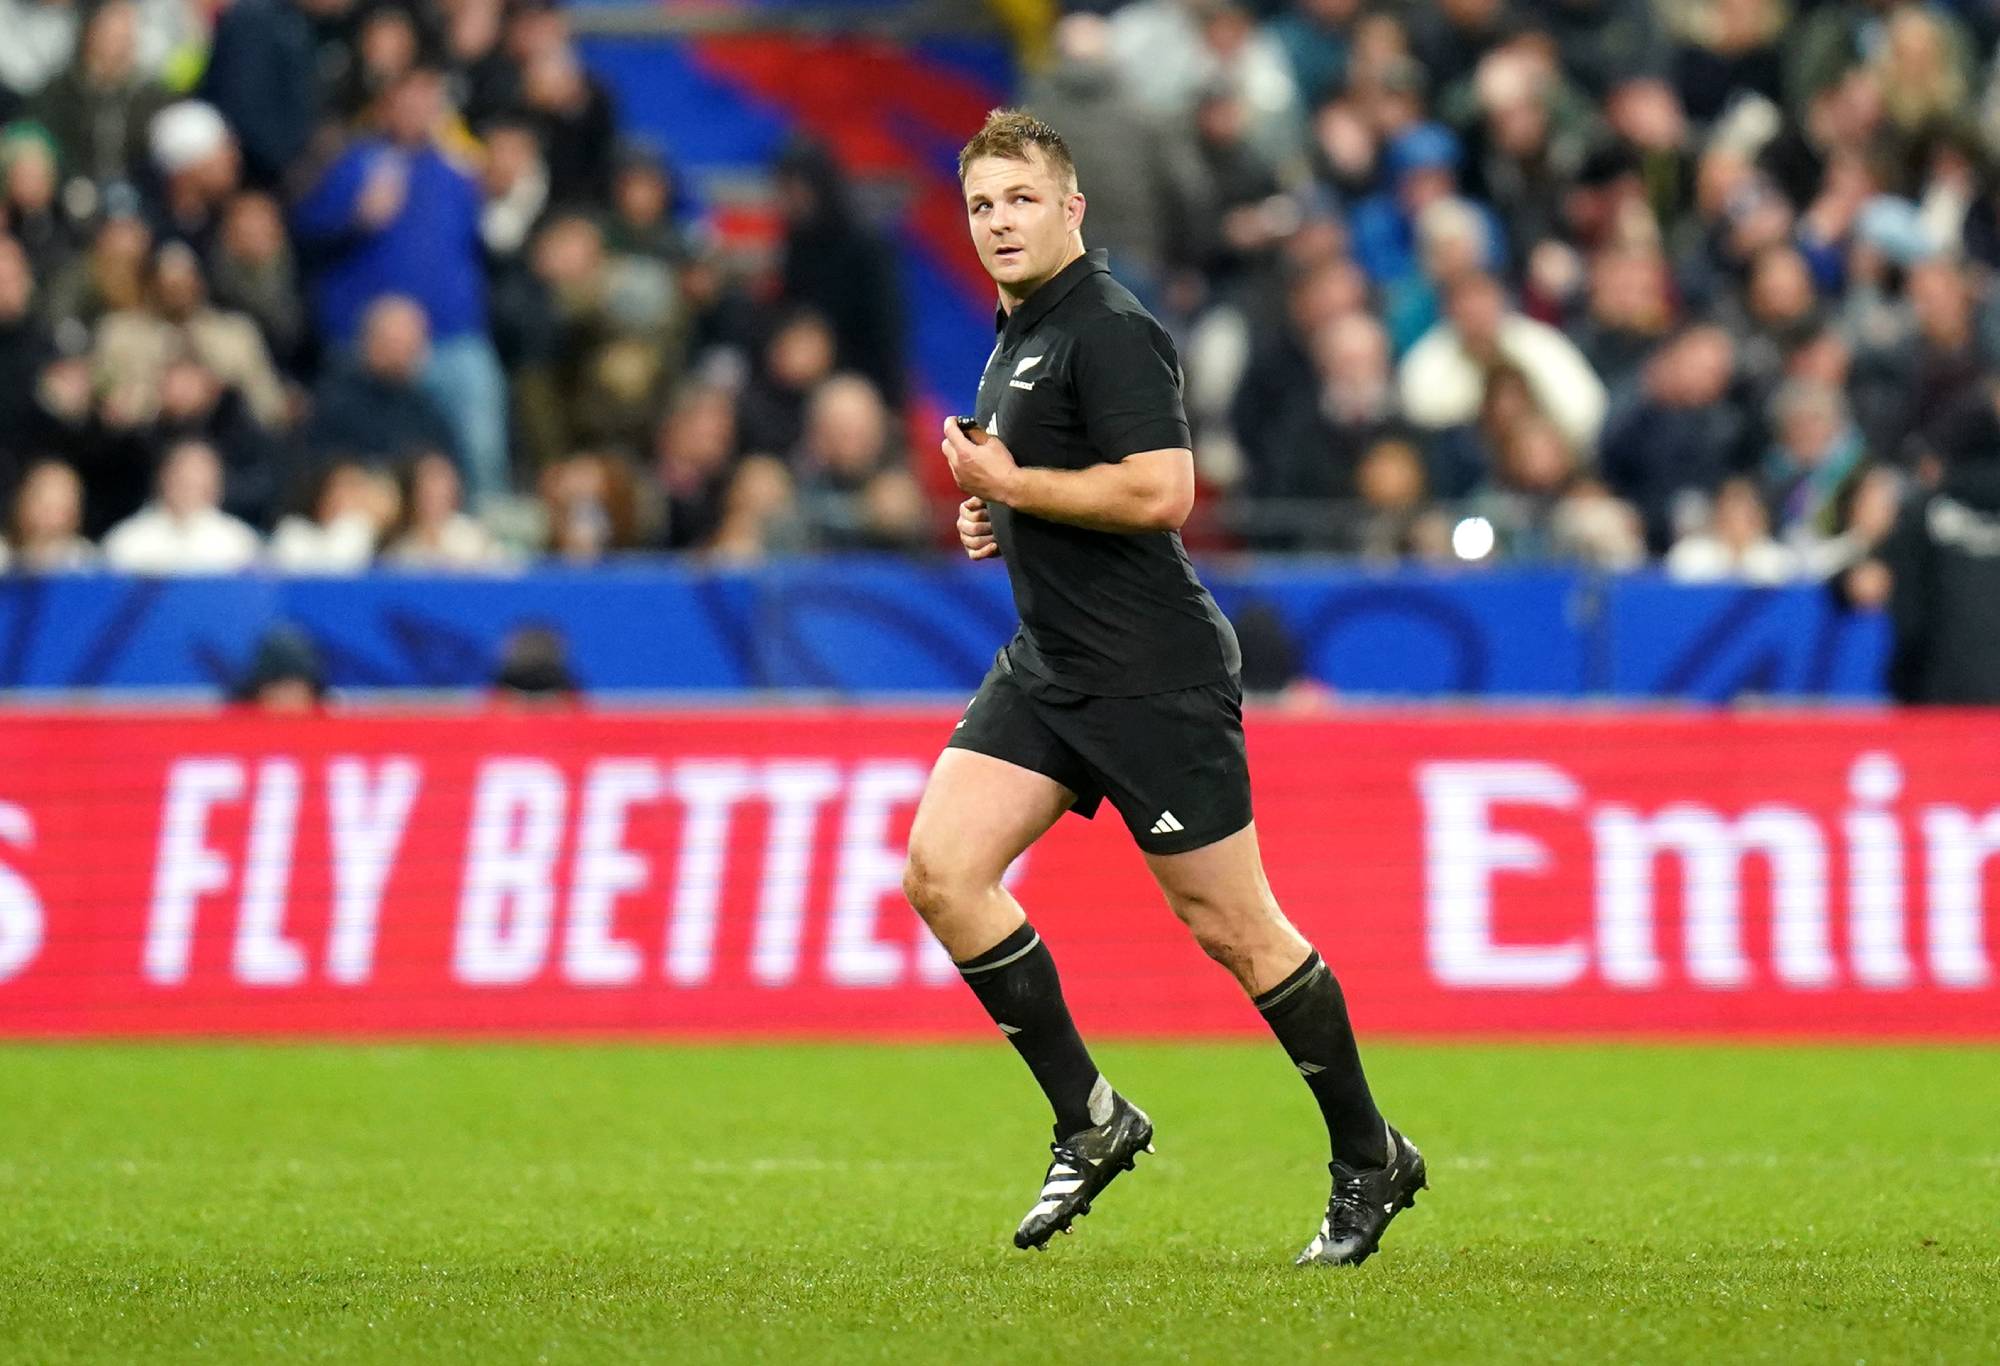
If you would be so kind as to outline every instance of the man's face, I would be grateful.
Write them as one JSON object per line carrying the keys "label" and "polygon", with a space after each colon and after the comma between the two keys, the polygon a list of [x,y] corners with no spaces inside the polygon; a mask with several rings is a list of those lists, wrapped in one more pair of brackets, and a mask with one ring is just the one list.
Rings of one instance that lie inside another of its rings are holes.
{"label": "man's face", "polygon": [[1497,285],[1485,279],[1468,280],[1452,293],[1448,306],[1449,318],[1461,341],[1467,348],[1476,351],[1489,350],[1496,340],[1504,313],[1504,299]]}
{"label": "man's face", "polygon": [[398,383],[412,382],[425,363],[428,346],[426,317],[416,306],[405,301],[384,301],[376,305],[369,316],[364,335],[364,355],[367,368],[381,378]]}
{"label": "man's face", "polygon": [[190,443],[179,448],[169,459],[160,476],[160,501],[175,516],[186,516],[216,507],[220,503],[221,471],[219,461],[213,450],[204,444]]}
{"label": "man's face", "polygon": [[1062,185],[1038,150],[1031,150],[1029,161],[985,156],[969,165],[963,186],[970,231],[982,265],[1003,292],[1017,299],[1025,298],[1060,269],[1068,254],[1071,237],[1080,227],[1084,211],[1084,197]]}
{"label": "man's face", "polygon": [[407,146],[419,145],[429,141],[443,115],[443,94],[440,80],[426,72],[414,72],[403,77],[387,94],[384,109],[384,130],[391,140]]}

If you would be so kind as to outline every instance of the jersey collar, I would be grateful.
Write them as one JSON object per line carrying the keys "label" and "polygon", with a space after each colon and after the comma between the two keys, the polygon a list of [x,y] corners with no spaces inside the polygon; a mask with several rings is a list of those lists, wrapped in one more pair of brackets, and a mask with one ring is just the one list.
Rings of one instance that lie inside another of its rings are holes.
{"label": "jersey collar", "polygon": [[1025,330],[1044,316],[1091,274],[1108,271],[1108,252],[1102,249],[1086,250],[1084,255],[1064,268],[1033,293],[1010,315],[996,305],[995,317],[996,333],[1004,333],[1011,322],[1017,332]]}

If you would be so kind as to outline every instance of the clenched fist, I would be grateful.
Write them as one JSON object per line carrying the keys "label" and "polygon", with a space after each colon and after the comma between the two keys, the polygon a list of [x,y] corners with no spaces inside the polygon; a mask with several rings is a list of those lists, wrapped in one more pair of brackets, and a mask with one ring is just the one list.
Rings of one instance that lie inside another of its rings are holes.
{"label": "clenched fist", "polygon": [[1002,552],[994,536],[990,513],[984,501],[977,497],[969,497],[961,503],[956,526],[962,544],[969,558],[976,561],[997,556]]}

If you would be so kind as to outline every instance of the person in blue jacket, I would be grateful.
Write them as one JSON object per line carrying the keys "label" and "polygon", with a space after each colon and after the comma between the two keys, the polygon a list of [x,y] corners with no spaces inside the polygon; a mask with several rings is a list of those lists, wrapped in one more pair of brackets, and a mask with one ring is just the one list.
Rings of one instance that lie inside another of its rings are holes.
{"label": "person in blue jacket", "polygon": [[[1462,153],[1458,138],[1442,125],[1426,122],[1403,131],[1386,149],[1383,164],[1385,187],[1362,201],[1354,210],[1351,221],[1354,258],[1377,286],[1403,279],[1421,270],[1415,224],[1425,208],[1435,202],[1460,195],[1457,175]],[[1485,221],[1490,255],[1505,238],[1499,223],[1484,205],[1474,204]]]}
{"label": "person in blue jacket", "polygon": [[433,340],[424,382],[451,424],[469,488],[479,498],[505,492],[509,481],[506,380],[487,329],[487,301],[479,229],[481,194],[474,176],[448,156],[437,139],[445,114],[442,73],[420,65],[396,79],[379,97],[373,133],[354,139],[302,199],[295,210],[295,227],[307,254],[313,307],[324,338],[336,356],[352,354],[370,305],[386,295],[405,296],[421,306]]}

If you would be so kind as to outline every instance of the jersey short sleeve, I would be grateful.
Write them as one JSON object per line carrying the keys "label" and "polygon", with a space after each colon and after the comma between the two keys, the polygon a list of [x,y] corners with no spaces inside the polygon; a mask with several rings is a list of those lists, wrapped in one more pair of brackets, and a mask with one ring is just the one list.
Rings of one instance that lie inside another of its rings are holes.
{"label": "jersey short sleeve", "polygon": [[1116,313],[1094,322],[1080,335],[1073,372],[1078,406],[1089,444],[1103,459],[1113,462],[1142,451],[1191,447],[1190,427],[1183,406],[1178,357],[1171,340],[1158,322],[1142,314]]}

